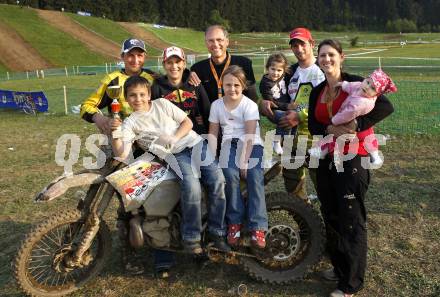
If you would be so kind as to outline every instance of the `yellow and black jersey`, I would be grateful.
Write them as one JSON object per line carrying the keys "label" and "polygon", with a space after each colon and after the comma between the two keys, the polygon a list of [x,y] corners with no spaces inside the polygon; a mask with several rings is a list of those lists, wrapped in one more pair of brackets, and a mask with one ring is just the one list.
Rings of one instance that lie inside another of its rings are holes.
{"label": "yellow and black jersey", "polygon": [[[87,99],[82,103],[80,113],[81,117],[87,121],[92,123],[93,122],[92,118],[95,113],[100,112],[101,109],[107,107],[109,113],[112,100],[106,93],[107,86],[119,85],[123,86],[125,82],[129,76],[122,70],[118,70],[111,73],[107,75],[102,79],[100,87]],[[121,105],[121,115],[123,118],[129,115],[132,111],[125,99],[123,92],[122,91],[118,99]],[[142,69],[141,76],[147,79],[151,85],[157,75],[153,72],[147,69]]]}

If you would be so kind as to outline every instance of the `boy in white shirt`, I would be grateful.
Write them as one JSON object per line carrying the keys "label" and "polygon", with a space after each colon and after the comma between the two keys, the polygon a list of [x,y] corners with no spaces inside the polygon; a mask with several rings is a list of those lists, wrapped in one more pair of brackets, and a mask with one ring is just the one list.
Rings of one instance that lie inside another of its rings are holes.
{"label": "boy in white shirt", "polygon": [[[202,160],[214,160],[206,144],[199,135],[192,130],[193,125],[186,113],[167,100],[162,98],[150,101],[150,86],[147,80],[138,76],[128,78],[124,85],[124,92],[126,100],[134,112],[122,122],[116,118],[112,122],[113,131],[122,124],[123,139],[112,139],[112,144],[115,156],[123,159],[127,158],[135,139],[141,148],[159,154],[168,151],[175,157],[181,173],[179,177],[181,189],[182,224],[181,228],[184,247],[185,251],[196,254],[203,253],[200,243],[202,227],[201,222],[201,186],[196,169],[200,169],[202,181],[207,186],[209,202],[208,212],[209,210],[208,228],[210,239],[216,248],[227,251],[230,249],[225,242],[226,230],[224,219],[226,208],[224,189],[225,179],[215,160],[208,165],[195,164],[191,157],[193,148],[197,145],[201,145]],[[158,137],[151,146],[151,136]]]}

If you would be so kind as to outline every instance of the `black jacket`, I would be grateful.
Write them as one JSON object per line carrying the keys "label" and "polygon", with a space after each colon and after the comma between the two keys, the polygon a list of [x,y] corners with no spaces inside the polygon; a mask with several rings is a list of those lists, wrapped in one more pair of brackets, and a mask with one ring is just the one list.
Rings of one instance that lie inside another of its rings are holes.
{"label": "black jacket", "polygon": [[[218,94],[217,83],[211,71],[209,59],[205,59],[196,63],[191,67],[191,71],[195,72],[200,79],[206,91],[211,103],[218,98]],[[247,89],[243,91],[243,94],[255,102],[256,102],[258,98],[256,88],[256,83],[251,60],[243,56],[231,55],[231,60],[230,65],[238,65],[244,70],[248,83]],[[222,64],[216,65],[214,67],[216,71],[219,79],[227,61],[225,60]]]}
{"label": "black jacket", "polygon": [[[393,106],[386,96],[382,95],[377,98],[373,111],[365,115],[361,116],[356,119],[358,124],[357,131],[362,131],[367,129],[373,126],[391,114],[394,110]],[[315,115],[315,111],[319,96],[323,89],[327,83],[327,79],[320,84],[314,88],[311,92],[309,99],[309,103],[308,126],[311,135],[326,135],[326,125],[321,123],[316,120]],[[362,77],[346,73],[342,73],[342,80],[350,82],[357,81],[361,81],[364,79]]]}
{"label": "black jacket", "polygon": [[[178,87],[173,86],[170,84],[166,75],[160,77],[155,80],[152,86],[151,99],[163,98],[167,99],[171,102],[187,113],[188,116],[193,123],[193,130],[199,134],[204,134],[208,133],[209,123],[210,101],[202,84],[196,87],[189,84],[188,80],[190,71],[185,68],[182,79],[182,84]],[[202,116],[204,125],[198,125],[196,117]]]}
{"label": "black jacket", "polygon": [[[286,84],[285,76],[281,78],[277,81],[273,81],[269,79],[267,74],[264,74],[260,82],[259,89],[263,100],[269,100],[275,103],[280,110],[287,110],[288,105],[291,101],[290,97],[287,92],[288,82]],[[285,86],[284,90],[280,90],[280,97],[278,98],[274,98],[274,97],[271,90],[280,80],[284,80]]]}

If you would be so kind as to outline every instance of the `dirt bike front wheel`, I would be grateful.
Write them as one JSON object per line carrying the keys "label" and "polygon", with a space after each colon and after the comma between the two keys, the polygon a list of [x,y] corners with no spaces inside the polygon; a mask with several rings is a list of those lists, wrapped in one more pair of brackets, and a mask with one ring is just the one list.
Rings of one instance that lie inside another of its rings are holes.
{"label": "dirt bike front wheel", "polygon": [[324,249],[325,238],[324,233],[324,226],[320,216],[313,208],[302,200],[291,196],[284,192],[271,192],[266,197],[266,204],[268,217],[269,229],[266,235],[266,247],[263,253],[264,257],[250,258],[252,257],[243,257],[240,259],[245,271],[252,277],[260,281],[273,284],[287,284],[302,279],[311,268],[319,262]]}
{"label": "dirt bike front wheel", "polygon": [[54,297],[63,296],[77,290],[94,277],[102,268],[111,250],[111,238],[109,229],[105,222],[101,221],[99,230],[90,247],[83,257],[81,265],[72,268],[64,266],[63,258],[71,253],[75,247],[75,240],[82,232],[82,222],[80,222],[81,213],[77,210],[69,210],[60,213],[33,228],[23,241],[16,256],[14,266],[15,279],[22,290],[26,293],[31,296]]}

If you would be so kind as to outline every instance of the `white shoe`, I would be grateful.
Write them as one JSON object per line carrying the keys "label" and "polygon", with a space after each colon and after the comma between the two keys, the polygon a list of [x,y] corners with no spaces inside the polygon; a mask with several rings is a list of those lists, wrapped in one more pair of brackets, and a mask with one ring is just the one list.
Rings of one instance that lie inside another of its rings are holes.
{"label": "white shoe", "polygon": [[355,295],[353,294],[349,294],[345,293],[342,291],[338,289],[334,290],[329,296],[330,297],[352,297]]}
{"label": "white shoe", "polygon": [[279,141],[274,141],[273,144],[273,150],[274,150],[276,154],[281,155],[283,154],[283,148],[281,146],[281,142]]}

